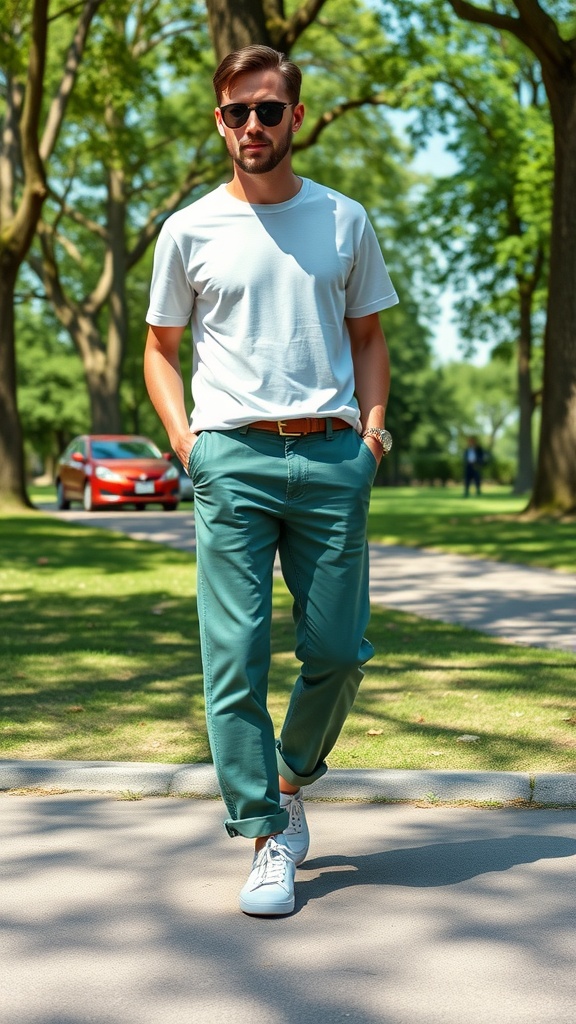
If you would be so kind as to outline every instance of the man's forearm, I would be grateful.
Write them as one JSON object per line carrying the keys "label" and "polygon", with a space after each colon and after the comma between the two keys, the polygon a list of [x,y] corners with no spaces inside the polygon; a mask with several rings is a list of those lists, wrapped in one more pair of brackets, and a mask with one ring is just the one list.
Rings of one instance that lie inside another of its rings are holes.
{"label": "man's forearm", "polygon": [[144,359],[144,378],[151,401],[168,434],[171,446],[184,465],[187,463],[193,440],[190,429],[184,401],[184,388],[177,351],[179,338],[177,333],[172,335],[165,330],[149,328]]}
{"label": "man's forearm", "polygon": [[385,416],[390,387],[390,368],[387,348],[383,339],[375,338],[356,354],[354,363],[355,369],[355,389],[360,411],[363,430],[369,427],[383,427],[385,423]]}
{"label": "man's forearm", "polygon": [[[372,314],[362,318],[347,320],[355,378],[355,391],[360,410],[361,422],[363,430],[371,427],[384,428],[386,408],[390,386],[390,368],[388,351],[378,314]],[[379,439],[369,435],[365,440],[378,462],[382,458],[383,449]]]}

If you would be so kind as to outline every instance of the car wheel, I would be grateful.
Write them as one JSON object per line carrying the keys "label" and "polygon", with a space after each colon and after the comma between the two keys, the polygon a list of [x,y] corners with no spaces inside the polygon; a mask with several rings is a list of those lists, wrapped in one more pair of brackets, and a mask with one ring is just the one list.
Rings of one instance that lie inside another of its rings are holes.
{"label": "car wheel", "polygon": [[178,507],[178,503],[163,503],[162,507],[166,511],[176,511]]}
{"label": "car wheel", "polygon": [[64,489],[62,483],[59,479],[56,486],[57,506],[58,510],[70,510],[70,502],[65,499]]}
{"label": "car wheel", "polygon": [[83,494],[83,507],[85,511],[90,512],[95,511],[95,506],[93,502],[92,495],[92,491],[90,483],[86,482],[84,487]]}

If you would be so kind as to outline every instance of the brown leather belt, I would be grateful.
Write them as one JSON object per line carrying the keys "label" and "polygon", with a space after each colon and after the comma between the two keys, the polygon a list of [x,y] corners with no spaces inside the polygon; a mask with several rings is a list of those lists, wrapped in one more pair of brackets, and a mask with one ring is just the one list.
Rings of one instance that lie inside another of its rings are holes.
{"label": "brown leather belt", "polygon": [[301,418],[279,421],[257,421],[249,424],[249,428],[276,433],[281,436],[299,436],[326,431],[327,423],[331,423],[332,430],[341,430],[350,427],[350,424],[339,418]]}

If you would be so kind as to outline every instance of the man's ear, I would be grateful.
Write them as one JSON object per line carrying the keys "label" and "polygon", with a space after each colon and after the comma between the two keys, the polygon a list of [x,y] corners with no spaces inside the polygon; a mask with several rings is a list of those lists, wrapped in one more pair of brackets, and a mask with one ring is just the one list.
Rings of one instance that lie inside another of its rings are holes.
{"label": "man's ear", "polygon": [[225,130],[224,126],[222,122],[221,115],[219,108],[216,108],[214,114],[215,112],[215,118],[218,132],[223,138],[225,135]]}
{"label": "man's ear", "polygon": [[298,131],[302,124],[304,118],[305,110],[303,103],[298,103],[294,108],[293,113],[292,124],[292,128],[293,132]]}

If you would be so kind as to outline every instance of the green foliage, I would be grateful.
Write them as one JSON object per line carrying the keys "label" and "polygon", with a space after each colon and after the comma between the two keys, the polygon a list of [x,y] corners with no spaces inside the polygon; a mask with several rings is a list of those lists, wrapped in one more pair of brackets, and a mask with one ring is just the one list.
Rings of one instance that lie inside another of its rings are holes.
{"label": "green foliage", "polygon": [[54,317],[33,307],[18,310],[17,339],[18,400],[27,452],[31,461],[33,453],[46,467],[73,437],[89,428],[88,398],[81,364],[67,339],[63,338]]}
{"label": "green foliage", "polygon": [[[218,160],[219,146],[212,138],[212,102],[209,73],[209,45],[203,7],[182,2],[150,4],[142,0],[124,0],[112,6],[104,5],[93,25],[78,82],[70,103],[67,120],[47,169],[54,187],[44,212],[49,223],[57,226],[57,254],[60,279],[72,301],[80,301],[98,284],[112,243],[123,247],[127,267],[144,226],[196,163],[200,174]],[[115,238],[111,216],[110,169],[121,172],[122,196],[127,215],[123,238]],[[51,38],[49,79],[56,81],[62,65],[65,38],[60,31]]]}
{"label": "green foliage", "polygon": [[437,283],[449,282],[457,295],[458,327],[471,352],[481,340],[495,345],[518,339],[521,297],[529,293],[535,341],[541,337],[545,315],[547,256],[549,245],[552,192],[553,146],[551,123],[540,68],[534,57],[509,35],[496,36],[491,29],[457,20],[446,0],[395,1],[386,11],[386,20],[393,30],[398,54],[406,63],[404,106],[413,113],[409,131],[415,145],[423,145],[434,131],[444,134],[447,148],[459,161],[456,174],[433,176],[422,193],[419,215],[423,231],[435,247],[439,258],[431,271]]}
{"label": "green foliage", "polygon": [[516,414],[515,376],[513,366],[500,360],[494,360],[482,366],[462,362],[449,364],[444,367],[444,377],[454,403],[455,417],[453,422],[454,432],[452,442],[452,451],[463,449],[467,436],[477,436],[486,448],[491,450],[508,422],[514,419]]}

